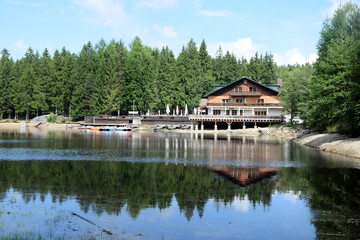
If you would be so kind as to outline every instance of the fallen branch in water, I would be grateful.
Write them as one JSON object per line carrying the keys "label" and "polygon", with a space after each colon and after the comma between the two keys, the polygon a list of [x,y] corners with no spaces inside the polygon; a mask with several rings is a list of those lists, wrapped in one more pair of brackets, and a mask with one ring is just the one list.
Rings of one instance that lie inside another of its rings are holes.
{"label": "fallen branch in water", "polygon": [[103,228],[89,220],[73,212],[71,214],[74,216],[76,216],[85,221],[97,227],[103,231],[101,232],[104,232],[110,235],[112,235],[112,232],[109,231]]}

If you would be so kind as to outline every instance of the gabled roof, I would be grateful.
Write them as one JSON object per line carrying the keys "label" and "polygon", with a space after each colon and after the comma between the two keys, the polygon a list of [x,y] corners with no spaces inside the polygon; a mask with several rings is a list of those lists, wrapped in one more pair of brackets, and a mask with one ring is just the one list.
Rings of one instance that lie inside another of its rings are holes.
{"label": "gabled roof", "polygon": [[204,95],[204,97],[208,97],[209,95],[213,95],[213,94],[218,92],[224,89],[224,88],[231,87],[231,85],[234,85],[240,82],[241,81],[245,80],[245,79],[253,83],[263,87],[270,91],[276,93],[274,94],[278,94],[279,92],[279,91],[273,88],[271,84],[269,84],[269,86],[262,84],[251,79],[247,77],[242,77],[242,78],[231,83],[227,85],[223,86],[219,88],[216,88],[216,90],[208,94]]}

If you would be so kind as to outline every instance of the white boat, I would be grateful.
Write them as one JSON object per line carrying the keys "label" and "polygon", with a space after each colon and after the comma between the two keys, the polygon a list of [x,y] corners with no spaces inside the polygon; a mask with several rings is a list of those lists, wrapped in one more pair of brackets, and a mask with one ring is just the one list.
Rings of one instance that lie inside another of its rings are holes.
{"label": "white boat", "polygon": [[115,131],[132,131],[132,128],[130,126],[126,125],[120,125],[119,127],[115,128]]}

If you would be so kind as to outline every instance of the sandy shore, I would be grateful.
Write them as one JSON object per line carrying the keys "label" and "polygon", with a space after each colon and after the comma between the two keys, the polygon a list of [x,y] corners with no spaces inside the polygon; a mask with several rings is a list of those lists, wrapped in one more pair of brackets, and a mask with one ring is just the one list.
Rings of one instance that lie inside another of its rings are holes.
{"label": "sandy shore", "polygon": [[17,129],[21,127],[21,126],[25,124],[26,127],[35,128],[60,129],[73,128],[77,128],[81,125],[77,123],[66,124],[66,123],[62,124],[43,122],[28,122],[30,123],[22,122],[15,122],[17,123],[11,122],[0,122],[0,128],[3,129]]}

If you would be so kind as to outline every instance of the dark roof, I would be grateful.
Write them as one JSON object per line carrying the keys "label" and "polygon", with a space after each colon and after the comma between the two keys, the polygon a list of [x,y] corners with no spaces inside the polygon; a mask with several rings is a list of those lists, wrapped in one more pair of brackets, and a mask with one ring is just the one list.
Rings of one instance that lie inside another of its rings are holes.
{"label": "dark roof", "polygon": [[215,91],[214,91],[210,93],[205,95],[204,97],[208,97],[208,96],[213,94],[223,89],[239,82],[245,79],[251,82],[261,86],[277,94],[280,92],[272,87],[275,85],[270,84],[268,85],[262,84],[251,79],[247,77],[242,77],[242,78],[231,83],[227,85],[225,85],[220,88],[216,88]]}

